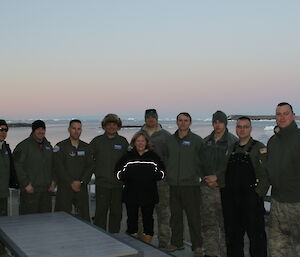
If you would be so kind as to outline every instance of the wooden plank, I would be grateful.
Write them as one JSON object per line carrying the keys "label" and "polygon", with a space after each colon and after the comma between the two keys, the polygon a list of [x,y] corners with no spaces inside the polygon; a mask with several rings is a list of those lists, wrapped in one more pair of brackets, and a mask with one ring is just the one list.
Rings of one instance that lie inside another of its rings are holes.
{"label": "wooden plank", "polygon": [[99,257],[138,256],[138,251],[117,240],[110,235],[92,225],[63,212],[56,212],[54,213],[37,214],[7,217],[0,217],[0,235],[2,239],[17,256],[40,257]]}

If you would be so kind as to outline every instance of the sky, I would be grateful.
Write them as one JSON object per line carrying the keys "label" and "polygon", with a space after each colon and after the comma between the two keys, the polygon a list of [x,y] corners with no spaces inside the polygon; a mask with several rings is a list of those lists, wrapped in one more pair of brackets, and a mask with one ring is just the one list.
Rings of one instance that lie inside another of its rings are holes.
{"label": "sky", "polygon": [[142,116],[146,108],[156,108],[160,117],[175,117],[179,112],[186,111],[198,118],[210,117],[218,108],[229,114],[274,114],[277,103],[288,100],[293,106],[296,114],[300,115],[300,15],[300,1],[257,0],[247,1],[185,0],[118,0],[50,0],[0,0],[0,94],[1,100],[0,117],[8,119],[89,116],[105,115],[107,113],[118,113],[121,117]]}

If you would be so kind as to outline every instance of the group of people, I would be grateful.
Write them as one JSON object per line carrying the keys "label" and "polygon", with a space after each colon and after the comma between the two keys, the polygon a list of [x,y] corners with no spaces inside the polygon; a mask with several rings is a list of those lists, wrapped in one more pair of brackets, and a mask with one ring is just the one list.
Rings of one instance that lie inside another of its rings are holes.
{"label": "group of people", "polygon": [[[127,233],[150,243],[154,232],[153,212],[157,213],[158,233],[158,247],[170,252],[184,249],[184,213],[186,214],[194,256],[217,257],[244,257],[244,235],[247,234],[250,243],[249,250],[251,257],[268,257],[268,250],[271,257],[288,256],[290,251],[294,251],[294,256],[300,256],[300,131],[297,126],[292,106],[284,101],[276,106],[276,126],[267,146],[251,137],[251,121],[249,117],[243,116],[238,118],[236,124],[236,137],[227,130],[227,115],[221,111],[216,111],[212,117],[213,132],[203,139],[191,131],[192,117],[186,112],[179,113],[176,118],[177,130],[172,135],[159,124],[156,109],[145,110],[145,124],[133,137],[130,143],[118,133],[122,126],[121,119],[115,114],[107,114],[102,121],[103,134],[95,137],[89,144],[80,140],[82,129],[82,121],[75,119],[70,121],[68,129],[70,136],[52,147],[45,137],[46,127],[42,120],[33,121],[31,135],[16,146],[12,154],[5,140],[8,130],[8,126],[5,120],[0,120],[0,215],[7,215],[8,188],[19,185],[20,189],[20,214],[48,212],[52,210],[51,196],[56,189],[55,211],[65,211],[71,213],[74,208],[81,218],[90,221],[88,194],[87,186],[95,173],[96,197],[96,207],[94,224],[112,233],[119,233],[122,216],[122,202],[125,203],[127,214]],[[268,240],[265,231],[264,198],[271,184],[272,185]],[[0,254],[5,254],[4,246],[0,243]]]}

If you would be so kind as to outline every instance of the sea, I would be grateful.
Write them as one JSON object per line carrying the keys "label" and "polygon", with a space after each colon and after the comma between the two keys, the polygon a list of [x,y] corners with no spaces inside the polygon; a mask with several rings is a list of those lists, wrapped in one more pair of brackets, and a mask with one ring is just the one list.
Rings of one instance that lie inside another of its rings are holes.
{"label": "sea", "polygon": [[[58,142],[69,137],[67,129],[69,124],[69,119],[52,119],[50,120],[44,120],[46,124],[46,138],[50,141],[53,146]],[[273,134],[273,129],[275,125],[275,120],[252,120],[252,137],[266,144],[268,140]],[[93,119],[82,119],[83,129],[81,140],[89,142],[96,136],[100,135],[104,132],[101,126],[101,121]],[[31,127],[10,127],[6,141],[10,144],[12,151],[17,144],[30,135],[31,131]],[[129,118],[122,121],[124,127],[119,132],[119,134],[125,137],[129,142],[136,131],[137,132],[141,127],[130,127],[133,126],[141,126],[145,123],[143,119],[133,118]],[[211,119],[194,119],[192,123],[191,130],[203,138],[210,134],[212,130],[212,123]],[[175,132],[177,128],[175,119],[160,119],[159,122],[163,128],[167,130],[171,133]],[[230,120],[228,122],[228,128],[231,133],[235,134],[235,127],[236,121]],[[33,120],[9,120],[8,123],[14,123],[19,122],[32,124]]]}

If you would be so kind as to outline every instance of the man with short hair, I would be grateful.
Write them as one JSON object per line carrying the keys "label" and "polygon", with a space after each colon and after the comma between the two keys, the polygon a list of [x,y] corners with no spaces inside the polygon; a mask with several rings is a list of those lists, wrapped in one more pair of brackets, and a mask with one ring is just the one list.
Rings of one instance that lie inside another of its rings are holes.
{"label": "man with short hair", "polygon": [[[236,125],[236,133],[240,140],[230,147],[228,154],[227,168],[225,173],[204,177],[210,187],[219,185],[221,187],[222,204],[226,237],[227,257],[239,257],[244,256],[244,236],[246,232],[250,242],[249,252],[251,257],[267,257],[267,246],[264,216],[265,212],[264,207],[264,197],[269,187],[266,170],[263,164],[266,158],[266,149],[263,143],[255,140],[251,137],[252,126],[249,117],[243,116],[238,119]],[[218,180],[214,180],[217,176]]]}
{"label": "man with short hair", "polygon": [[268,158],[267,165],[270,182],[272,186],[271,197],[271,205],[269,231],[269,248],[271,257],[288,256],[289,252],[293,249],[293,256],[300,256],[300,169],[300,130],[295,121],[295,115],[292,107],[289,103],[283,102],[277,105],[276,110],[276,121],[277,125],[274,129],[275,134],[270,138],[267,145],[268,153]]}
{"label": "man with short hair", "polygon": [[183,211],[185,212],[187,217],[194,256],[203,256],[202,247],[200,211],[200,181],[202,176],[201,171],[202,159],[203,141],[201,137],[191,132],[190,127],[192,123],[192,119],[189,113],[183,112],[178,114],[176,119],[178,128],[176,132],[168,138],[167,144],[168,148],[167,171],[167,180],[170,186],[170,202],[171,218],[170,222],[172,233],[171,244],[165,249],[170,252],[183,249],[184,248],[183,239],[184,228],[183,223]]}
{"label": "man with short hair", "polygon": [[53,152],[52,146],[45,136],[46,130],[45,123],[41,120],[37,120],[32,123],[32,131],[29,137],[18,144],[13,153],[15,166],[21,189],[20,198],[20,214],[29,214],[36,213],[51,212],[52,206],[51,196],[55,189],[56,185],[54,180],[52,160]]}
{"label": "man with short hair", "polygon": [[[205,250],[205,257],[210,257],[225,256],[226,252],[224,226],[220,190],[219,188],[209,187],[205,181],[201,181],[201,214],[203,242],[203,246]],[[203,162],[203,173],[205,176],[214,175],[218,175],[226,172],[226,155],[230,146],[234,144],[238,140],[237,137],[230,133],[227,128],[227,117],[225,113],[219,110],[213,114],[212,118],[213,132],[204,139]]]}
{"label": "man with short hair", "polygon": [[68,130],[70,137],[58,143],[54,148],[54,160],[55,172],[57,179],[57,191],[55,207],[55,211],[65,211],[71,214],[73,205],[78,216],[90,222],[88,190],[87,185],[89,184],[93,170],[94,161],[93,160],[90,146],[86,143],[80,140],[80,138],[82,131],[82,125],[81,121],[77,119],[74,119],[69,122]]}
{"label": "man with short hair", "polygon": [[[128,148],[128,143],[125,137],[119,135],[117,131],[121,129],[122,125],[121,119],[115,114],[107,114],[102,121],[102,127],[105,131],[104,134],[95,137],[90,143],[91,147],[92,147],[93,157],[95,161],[95,171],[94,171],[96,178],[95,182],[96,186],[96,210],[94,224],[112,233],[119,233],[120,229],[120,224],[122,217],[122,183],[118,181],[115,172],[115,167],[120,158],[125,154]],[[107,228],[107,217],[109,211],[109,222]]]}
{"label": "man with short hair", "polygon": [[[170,218],[169,195],[169,186],[165,180],[162,180],[157,183],[158,185],[159,203],[155,205],[155,210],[157,215],[158,231],[158,248],[164,248],[168,245],[170,238],[171,233],[169,223]],[[154,151],[159,155],[161,159],[165,164],[167,156],[167,139],[171,134],[163,128],[158,122],[158,115],[156,109],[147,109],[145,112],[145,123],[142,128],[148,135]]]}
{"label": "man with short hair", "polygon": [[[0,120],[0,216],[7,216],[8,214],[8,210],[7,208],[9,192],[10,180],[11,177],[14,172],[13,159],[12,161],[11,151],[9,146],[6,142],[5,140],[7,136],[8,128],[8,126],[5,120],[1,119]],[[4,257],[8,256],[5,249],[5,247],[0,241],[0,257]]]}

